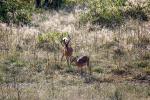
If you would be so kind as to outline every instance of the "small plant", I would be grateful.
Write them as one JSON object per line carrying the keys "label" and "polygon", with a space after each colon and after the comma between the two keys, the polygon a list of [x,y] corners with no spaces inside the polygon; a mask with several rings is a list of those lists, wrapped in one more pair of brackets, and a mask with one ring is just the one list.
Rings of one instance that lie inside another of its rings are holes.
{"label": "small plant", "polygon": [[143,55],[141,57],[142,60],[149,60],[150,58],[150,52],[148,50],[147,52],[145,51]]}
{"label": "small plant", "polygon": [[150,38],[147,34],[147,36],[145,35],[140,37],[139,36],[138,42],[141,44],[146,45],[150,44]]}
{"label": "small plant", "polygon": [[126,73],[126,70],[122,68],[114,68],[116,69],[112,69],[112,72],[117,75],[122,75]]}
{"label": "small plant", "polygon": [[149,65],[149,61],[143,60],[142,61],[138,61],[133,64],[139,68],[144,68],[148,66]]}
{"label": "small plant", "polygon": [[123,57],[124,58],[126,56],[126,52],[123,47],[119,47],[117,46],[113,48],[113,56],[112,56],[114,61],[116,61],[120,63]]}
{"label": "small plant", "polygon": [[144,67],[144,72],[148,75],[150,75],[150,67],[146,67],[145,69]]}
{"label": "small plant", "polygon": [[0,66],[0,83],[3,83],[4,81],[4,75],[3,68],[4,67]]}
{"label": "small plant", "polygon": [[74,73],[74,69],[70,67],[71,68],[68,68],[64,71],[67,73]]}
{"label": "small plant", "polygon": [[117,44],[115,41],[110,41],[112,42],[106,42],[106,43],[101,46],[106,49],[110,49],[111,48]]}
{"label": "small plant", "polygon": [[56,70],[62,70],[63,69],[60,64],[53,64],[52,66],[51,64],[51,69]]}
{"label": "small plant", "polygon": [[99,73],[103,73],[103,69],[100,68],[100,67],[97,67],[93,68],[93,71]]}
{"label": "small plant", "polygon": [[120,89],[116,89],[113,96],[109,97],[112,99],[110,100],[122,100],[122,95],[121,91],[118,90]]}

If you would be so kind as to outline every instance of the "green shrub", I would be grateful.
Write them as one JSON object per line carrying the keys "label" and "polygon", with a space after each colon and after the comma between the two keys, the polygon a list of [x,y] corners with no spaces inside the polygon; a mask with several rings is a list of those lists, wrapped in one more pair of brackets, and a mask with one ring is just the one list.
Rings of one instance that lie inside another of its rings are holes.
{"label": "green shrub", "polygon": [[31,13],[30,13],[32,9],[32,7],[30,3],[32,1],[22,0],[4,0],[6,1],[2,1],[0,4],[1,9],[0,10],[0,19],[2,22],[11,23],[11,22],[13,23],[20,24],[18,23],[28,24],[31,20]]}
{"label": "green shrub", "polygon": [[83,13],[81,16],[81,20],[83,23],[89,21],[92,23],[97,24],[101,24],[108,25],[120,23],[122,22],[123,16],[122,11],[120,9],[121,6],[123,6],[126,0],[114,0],[116,1],[108,0],[109,1],[101,0],[90,0],[92,1],[88,1],[88,3],[89,11],[87,13]]}
{"label": "green shrub", "polygon": [[38,48],[43,48],[41,49],[50,51],[55,52],[59,50],[60,46],[59,46],[61,42],[62,35],[65,36],[69,35],[68,34],[66,31],[66,33],[52,32],[49,32],[39,35],[37,39],[38,43],[37,46],[38,44]]}
{"label": "green shrub", "polygon": [[[147,7],[148,4],[147,1],[146,4],[136,4],[138,5],[130,4],[128,8],[129,9],[126,9],[124,13],[127,18],[137,19],[140,20],[144,21],[148,21],[148,16],[145,10],[147,10],[148,5]],[[147,6],[144,6],[145,5]]]}
{"label": "green shrub", "polygon": [[38,36],[38,42],[41,43],[47,42],[50,43],[55,42],[56,43],[60,43],[62,36],[63,34],[63,36],[67,36],[68,35],[67,31],[66,33],[52,32],[46,32],[48,33],[44,33]]}
{"label": "green shrub", "polygon": [[88,22],[95,24],[106,26],[115,26],[119,25],[124,22],[126,18],[129,18],[136,19],[144,21],[148,21],[148,16],[150,9],[150,2],[147,1],[141,4],[137,4],[137,5],[131,3],[127,3],[126,4],[127,0],[87,0],[88,9],[86,13],[84,11],[81,15],[80,21],[84,24]]}
{"label": "green shrub", "polygon": [[99,73],[103,73],[104,72],[102,68],[98,67],[96,67],[92,70],[95,72]]}

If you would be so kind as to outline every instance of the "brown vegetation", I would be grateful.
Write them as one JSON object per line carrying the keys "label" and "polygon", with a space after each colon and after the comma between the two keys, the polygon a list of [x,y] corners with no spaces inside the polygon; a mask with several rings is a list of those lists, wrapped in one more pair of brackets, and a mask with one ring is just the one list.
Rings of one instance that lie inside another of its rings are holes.
{"label": "brown vegetation", "polygon": [[[74,12],[69,13],[61,10],[58,12],[49,12],[45,11],[45,12],[41,14],[37,14],[33,15],[33,19],[32,23],[37,25],[31,27],[29,26],[23,26],[16,27],[15,25],[9,26],[3,23],[0,24],[0,99],[5,100],[50,100],[97,100],[149,100],[150,98],[150,85],[149,87],[150,79],[150,52],[149,54],[150,48],[150,22],[140,21],[136,19],[131,19],[126,22],[118,27],[112,29],[95,25],[89,23],[84,26],[80,26],[78,13]],[[77,68],[73,64],[69,69],[65,61],[60,61],[62,56],[60,39],[59,36],[65,32],[71,33],[72,40],[73,56],[80,55],[87,55],[90,59],[90,65],[92,68],[92,75],[83,74],[83,75],[78,74]]]}

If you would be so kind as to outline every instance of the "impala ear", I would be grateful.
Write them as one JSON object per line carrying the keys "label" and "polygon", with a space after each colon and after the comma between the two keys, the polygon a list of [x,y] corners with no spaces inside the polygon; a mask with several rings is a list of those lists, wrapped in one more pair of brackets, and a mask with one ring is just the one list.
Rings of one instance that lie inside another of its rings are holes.
{"label": "impala ear", "polygon": [[64,44],[62,38],[60,41],[61,45],[63,45]]}
{"label": "impala ear", "polygon": [[71,37],[68,33],[68,37],[70,41],[71,39]]}
{"label": "impala ear", "polygon": [[67,43],[69,44],[71,40],[71,38],[69,34],[68,35],[68,39]]}
{"label": "impala ear", "polygon": [[70,35],[68,33],[68,38],[70,38]]}

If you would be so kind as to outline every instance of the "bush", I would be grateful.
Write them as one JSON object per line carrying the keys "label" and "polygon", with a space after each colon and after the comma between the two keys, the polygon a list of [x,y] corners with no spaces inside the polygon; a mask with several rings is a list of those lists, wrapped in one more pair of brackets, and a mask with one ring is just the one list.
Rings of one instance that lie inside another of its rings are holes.
{"label": "bush", "polygon": [[42,49],[54,52],[58,51],[60,46],[59,46],[61,42],[62,35],[65,36],[67,36],[68,33],[64,33],[54,32],[49,32],[42,34],[38,36],[37,41],[38,39],[38,45],[37,43],[38,47],[38,48],[42,48]]}
{"label": "bush", "polygon": [[2,22],[11,23],[11,22],[13,23],[20,24],[18,23],[28,24],[31,20],[31,12],[30,14],[31,9],[32,5],[31,7],[30,1],[16,0],[4,0],[6,1],[1,1],[0,6],[1,7],[0,12],[0,19]]}
{"label": "bush", "polygon": [[120,7],[124,5],[126,0],[114,0],[116,1],[110,0],[106,1],[102,0],[90,0],[92,1],[88,1],[88,3],[89,11],[87,13],[83,13],[83,15],[81,15],[81,20],[83,23],[89,21],[92,23],[97,24],[112,25],[112,24],[121,23],[122,21],[123,15],[121,9],[120,11]]}
{"label": "bush", "polygon": [[141,4],[138,4],[136,5],[129,2],[127,4],[127,0],[88,0],[87,3],[89,9],[88,9],[86,13],[85,12],[81,14],[81,18],[80,19],[81,23],[85,24],[85,23],[89,22],[95,24],[106,26],[115,26],[119,25],[123,22],[128,18],[137,19],[143,21],[148,21],[148,16],[150,9],[150,2],[147,1]]}
{"label": "bush", "polygon": [[136,4],[138,5],[131,4],[128,6],[128,10],[127,8],[124,13],[127,18],[137,19],[143,21],[148,21],[148,15],[147,15],[145,10],[147,9],[148,5],[147,1],[146,3],[142,4]]}

